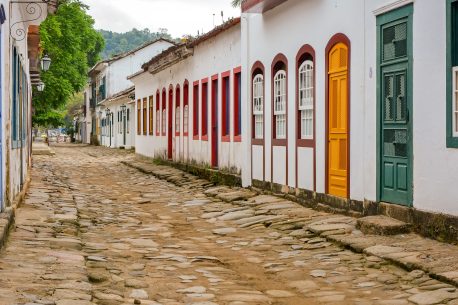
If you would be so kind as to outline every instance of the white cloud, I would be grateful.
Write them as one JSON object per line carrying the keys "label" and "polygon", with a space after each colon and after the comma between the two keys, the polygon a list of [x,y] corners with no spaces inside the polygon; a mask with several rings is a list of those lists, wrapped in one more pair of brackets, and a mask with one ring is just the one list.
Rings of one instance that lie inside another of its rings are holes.
{"label": "white cloud", "polygon": [[194,35],[203,30],[206,32],[213,28],[213,18],[217,26],[222,22],[221,11],[224,11],[224,19],[226,20],[230,17],[235,17],[240,15],[240,10],[230,6],[231,0],[111,0],[107,1],[103,0],[83,0],[84,3],[90,6],[89,14],[93,16],[96,21],[96,28],[121,32],[129,31],[134,27],[138,29],[148,28],[152,31],[156,31],[160,28],[167,28],[173,37],[180,37],[185,34],[190,34]]}

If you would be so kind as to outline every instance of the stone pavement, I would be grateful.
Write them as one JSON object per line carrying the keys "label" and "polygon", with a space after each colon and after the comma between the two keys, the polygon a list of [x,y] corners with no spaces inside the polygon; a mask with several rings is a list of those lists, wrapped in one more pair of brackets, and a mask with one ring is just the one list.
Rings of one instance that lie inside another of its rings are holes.
{"label": "stone pavement", "polygon": [[[395,255],[410,258],[410,267],[416,268],[420,259],[448,273],[456,269],[456,247],[425,240],[412,234],[389,237],[365,236],[355,228],[355,219],[313,211],[281,198],[253,193],[247,190],[213,186],[208,182],[171,168],[140,162],[129,152],[90,147],[55,147],[56,156],[35,156],[31,188],[24,204],[17,212],[16,227],[0,257],[0,305],[27,304],[85,305],[96,304],[162,304],[166,305],[185,304],[203,305],[226,304],[230,305],[281,304],[375,304],[443,304],[458,305],[458,293],[454,285],[433,279],[422,270],[406,271],[390,263]],[[357,253],[334,244],[331,239],[363,252]],[[419,254],[428,249],[431,256],[424,258]],[[391,238],[397,239],[396,243],[387,244]],[[441,261],[435,261],[443,249]],[[443,247],[449,247],[446,257]],[[140,170],[124,165],[121,161]]]}

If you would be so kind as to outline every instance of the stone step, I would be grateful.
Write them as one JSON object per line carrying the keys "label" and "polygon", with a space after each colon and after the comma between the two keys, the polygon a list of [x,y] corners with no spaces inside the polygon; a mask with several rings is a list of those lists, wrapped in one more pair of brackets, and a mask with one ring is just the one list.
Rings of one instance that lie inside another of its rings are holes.
{"label": "stone step", "polygon": [[411,231],[411,225],[395,219],[381,215],[376,216],[370,216],[361,218],[357,220],[356,227],[360,230],[365,234],[378,235],[394,235],[408,233]]}

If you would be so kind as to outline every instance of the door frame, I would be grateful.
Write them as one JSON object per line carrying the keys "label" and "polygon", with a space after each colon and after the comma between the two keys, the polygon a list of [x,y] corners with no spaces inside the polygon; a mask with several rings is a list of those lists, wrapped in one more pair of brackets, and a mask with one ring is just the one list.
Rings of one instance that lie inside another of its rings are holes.
{"label": "door frame", "polygon": [[[407,125],[408,130],[409,142],[408,153],[409,157],[408,164],[408,180],[409,186],[407,207],[413,207],[413,60],[413,4],[409,3],[404,6],[395,9],[378,16],[376,21],[377,31],[376,41],[377,45],[377,74],[376,78],[377,98],[376,108],[377,113],[376,128],[377,135],[376,146],[377,151],[376,162],[376,171],[377,169],[376,181],[377,185],[376,190],[376,198],[379,203],[382,198],[382,170],[381,165],[382,159],[382,126],[383,124],[381,106],[382,108],[382,88],[381,84],[383,72],[381,58],[381,48],[380,41],[382,36],[381,31],[383,26],[401,19],[407,19],[407,23],[408,27],[407,32],[407,93],[407,105],[409,113],[409,121]],[[397,64],[394,61],[393,65]]]}
{"label": "door frame", "polygon": [[325,87],[326,100],[325,101],[325,193],[329,195],[329,107],[329,57],[329,53],[336,44],[341,43],[346,44],[348,52],[347,76],[348,80],[347,97],[347,195],[346,199],[350,199],[351,189],[351,180],[350,176],[351,170],[351,157],[350,159],[351,145],[351,41],[344,33],[338,33],[332,36],[327,45],[325,51],[326,62],[325,67],[326,82]]}

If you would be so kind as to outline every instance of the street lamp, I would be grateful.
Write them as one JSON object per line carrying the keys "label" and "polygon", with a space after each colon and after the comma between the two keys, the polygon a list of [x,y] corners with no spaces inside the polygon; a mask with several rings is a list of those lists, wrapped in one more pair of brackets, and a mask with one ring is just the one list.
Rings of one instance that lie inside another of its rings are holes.
{"label": "street lamp", "polygon": [[47,71],[49,70],[51,63],[51,58],[46,54],[41,60],[41,69],[46,72]]}
{"label": "street lamp", "polygon": [[39,92],[43,92],[45,87],[45,84],[43,82],[39,82],[37,85],[37,89]]}
{"label": "street lamp", "polygon": [[111,149],[111,142],[112,134],[111,121],[110,114],[111,116],[111,111],[108,107],[106,110],[106,115],[108,120],[109,136],[109,146]]}
{"label": "street lamp", "polygon": [[126,128],[127,124],[126,113],[127,106],[123,104],[124,105],[121,105],[122,116],[123,120],[123,140],[124,148],[126,145]]}

